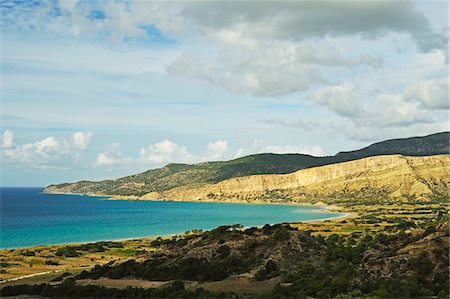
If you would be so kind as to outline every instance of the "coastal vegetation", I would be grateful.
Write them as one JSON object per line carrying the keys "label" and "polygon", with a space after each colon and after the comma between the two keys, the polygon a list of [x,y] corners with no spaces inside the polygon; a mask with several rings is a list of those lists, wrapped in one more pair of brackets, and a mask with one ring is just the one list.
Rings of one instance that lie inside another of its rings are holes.
{"label": "coastal vegetation", "polygon": [[[204,232],[197,230],[188,234],[154,239],[145,239],[120,242],[103,242],[84,244],[35,249],[2,251],[2,255],[11,256],[25,253],[25,258],[31,258],[28,252],[33,251],[40,257],[40,252],[46,252],[47,259],[56,260],[63,264],[68,260],[76,260],[96,254],[108,258],[96,260],[97,265],[92,268],[65,270],[66,274],[44,278],[35,285],[24,280],[4,283],[1,292],[2,296],[15,296],[21,294],[39,295],[47,297],[96,297],[135,297],[144,296],[205,298],[216,297],[327,298],[351,298],[355,297],[388,298],[430,297],[446,298],[448,294],[448,262],[449,248],[448,205],[432,204],[379,205],[367,206],[356,205],[338,209],[351,213],[347,218],[313,222],[245,228],[239,225],[227,226]],[[118,249],[134,250],[135,255],[123,256],[121,260],[107,254]],[[68,252],[77,251],[78,257],[58,256],[56,252]],[[146,282],[156,283],[151,287],[146,286]]]}
{"label": "coastal vegetation", "polygon": [[[86,297],[132,298],[141,297],[174,298],[435,298],[449,298],[449,186],[450,159],[448,153],[448,132],[423,137],[386,141],[358,151],[341,153],[333,157],[320,158],[301,155],[256,155],[225,162],[210,162],[193,165],[171,164],[163,168],[112,181],[86,182],[48,186],[47,193],[99,193],[113,195],[134,195],[129,199],[152,199],[226,202],[328,204],[333,211],[345,213],[345,217],[310,222],[269,225],[247,228],[239,224],[221,226],[212,230],[190,229],[183,234],[114,242],[45,246],[0,251],[1,296]],[[325,161],[330,165],[318,166]]]}
{"label": "coastal vegetation", "polygon": [[137,174],[112,180],[107,180],[95,182],[91,181],[84,181],[48,186],[44,192],[51,193],[102,194],[107,195],[132,196],[141,196],[151,192],[161,192],[183,187],[198,187],[219,182],[233,178],[264,174],[284,174],[315,167],[356,160],[363,158],[384,155],[426,156],[448,154],[450,150],[449,145],[450,132],[444,132],[421,137],[417,137],[389,140],[376,143],[359,150],[339,153],[334,156],[321,157],[299,154],[260,154],[248,156],[229,161],[207,162],[192,165],[184,164],[170,164],[164,167],[150,170]]}

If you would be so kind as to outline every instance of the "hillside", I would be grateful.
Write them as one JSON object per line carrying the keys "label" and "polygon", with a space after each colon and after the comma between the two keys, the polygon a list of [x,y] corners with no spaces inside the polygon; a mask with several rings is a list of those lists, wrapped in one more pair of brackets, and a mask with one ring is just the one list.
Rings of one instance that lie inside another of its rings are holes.
{"label": "hillside", "polygon": [[450,154],[450,132],[443,132],[421,137],[415,137],[399,139],[394,139],[376,143],[362,149],[354,151],[338,153],[335,157],[338,158],[343,158],[349,160],[358,159],[371,156],[399,154],[406,156],[424,156],[444,154]]}
{"label": "hillside", "polygon": [[404,201],[413,200],[420,200],[427,201],[440,197],[448,199],[448,189],[450,185],[450,155],[441,155],[425,157],[407,157],[396,155],[363,158],[359,160],[300,170],[291,174],[265,175],[258,175],[229,179],[218,183],[195,188],[184,187],[162,192],[154,192],[144,195],[141,199],[153,199],[197,201],[232,201],[285,203],[290,202],[305,202],[312,203],[320,201],[329,203],[333,203],[359,200],[366,202],[373,200],[380,201],[400,200]]}
{"label": "hillside", "polygon": [[[266,225],[261,228],[240,229],[240,225],[222,226],[207,232],[169,239],[159,238],[140,246],[139,253],[125,262],[110,260],[89,270],[78,271],[74,274],[66,272],[46,283],[27,283],[13,282],[1,287],[2,296],[30,298],[122,298],[422,298],[448,298],[448,228],[448,218],[435,216],[419,224],[407,221],[387,226],[387,231],[358,233],[343,235],[313,235],[310,230],[296,229],[286,225]],[[91,252],[104,255],[122,244],[113,242],[98,243],[60,247],[56,252],[80,255]]]}
{"label": "hillside", "polygon": [[449,131],[421,137],[389,140],[373,144],[363,149],[349,152],[341,152],[334,156],[324,157],[317,157],[300,154],[260,154],[248,156],[229,161],[208,162],[191,165],[185,164],[170,164],[164,167],[125,177],[114,180],[108,180],[96,182],[84,181],[47,186],[45,193],[68,193],[91,194],[124,195],[130,195],[141,196],[150,192],[161,192],[180,187],[198,187],[209,184],[213,184],[227,179],[262,174],[285,174],[308,168],[355,160],[365,157],[398,154],[409,156],[425,156],[449,153]]}

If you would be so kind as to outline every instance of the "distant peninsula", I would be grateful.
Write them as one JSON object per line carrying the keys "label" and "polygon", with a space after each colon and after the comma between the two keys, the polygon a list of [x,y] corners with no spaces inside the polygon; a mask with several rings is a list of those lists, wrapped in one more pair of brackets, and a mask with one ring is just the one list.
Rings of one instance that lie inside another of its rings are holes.
{"label": "distant peninsula", "polygon": [[449,145],[450,132],[443,132],[426,136],[382,141],[359,150],[338,153],[334,156],[321,157],[299,154],[261,154],[248,156],[230,161],[208,162],[190,165],[184,164],[170,164],[164,167],[117,179],[94,182],[84,181],[46,186],[44,193],[52,193],[102,195],[110,196],[114,199],[158,200],[205,201],[263,203],[319,203],[331,204],[359,200],[367,202],[412,201],[430,201],[448,198],[450,167]]}

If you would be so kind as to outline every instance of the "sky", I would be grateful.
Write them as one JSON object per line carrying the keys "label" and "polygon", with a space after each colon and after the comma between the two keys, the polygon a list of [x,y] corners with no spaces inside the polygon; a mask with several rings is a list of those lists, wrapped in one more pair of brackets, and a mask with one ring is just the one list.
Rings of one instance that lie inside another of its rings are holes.
{"label": "sky", "polygon": [[447,1],[207,1],[150,1],[0,0],[0,130],[1,186],[38,186],[87,179],[95,180],[118,177],[173,163],[194,163],[216,160],[226,160],[261,152],[310,154],[315,156],[333,155],[340,151],[357,149],[381,140],[425,135],[449,130],[448,67],[449,8]]}

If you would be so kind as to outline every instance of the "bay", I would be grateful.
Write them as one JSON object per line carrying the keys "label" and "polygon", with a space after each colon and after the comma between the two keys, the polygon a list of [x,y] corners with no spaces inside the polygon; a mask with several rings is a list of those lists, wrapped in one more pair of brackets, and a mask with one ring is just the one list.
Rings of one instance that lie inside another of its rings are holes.
{"label": "bay", "polygon": [[140,201],[110,200],[106,198],[75,195],[42,194],[43,188],[10,188],[2,187],[0,191],[0,249],[26,247],[30,246],[114,240],[181,233],[187,230],[196,229],[206,230],[215,228],[221,225],[241,224],[247,227],[286,222],[295,222],[317,220],[341,216],[343,214],[338,213],[319,211],[317,207],[309,206],[269,204],[252,204],[158,201]]}

